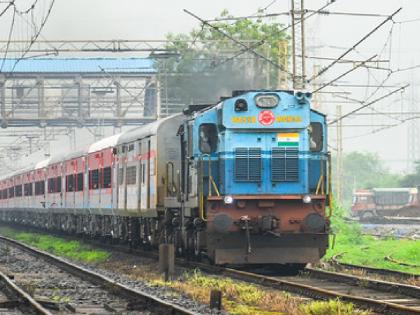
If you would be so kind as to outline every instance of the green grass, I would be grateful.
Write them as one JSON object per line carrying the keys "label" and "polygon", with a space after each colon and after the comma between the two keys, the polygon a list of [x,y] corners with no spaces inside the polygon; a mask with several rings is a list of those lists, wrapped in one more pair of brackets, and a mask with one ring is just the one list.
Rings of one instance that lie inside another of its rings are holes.
{"label": "green grass", "polygon": [[208,304],[211,290],[216,289],[222,291],[223,301],[223,307],[229,314],[236,315],[277,315],[281,314],[296,315],[367,315],[371,313],[363,311],[356,310],[351,303],[345,303],[338,300],[324,301],[307,301],[283,291],[269,289],[260,287],[257,285],[231,279],[232,278],[219,277],[205,274],[197,270],[193,270],[184,274],[181,278],[170,282],[165,282],[160,279],[150,282],[157,286],[170,287],[203,303]]}
{"label": "green grass", "polygon": [[[332,219],[332,224],[336,237],[335,245],[333,249],[328,250],[325,260],[337,255],[340,262],[372,267],[401,271],[420,275],[420,240],[396,239],[390,238],[384,239],[380,239],[370,236],[362,235],[360,227],[357,223],[344,221],[344,210],[339,207],[334,207],[335,214]],[[397,263],[385,260],[385,256],[389,256],[398,261],[417,266],[418,267],[403,266]]]}
{"label": "green grass", "polygon": [[29,245],[52,253],[58,256],[66,257],[77,261],[91,263],[97,263],[105,261],[111,254],[103,250],[97,250],[92,248],[77,241],[70,241],[60,238],[38,233],[33,233],[21,232],[8,227],[0,227],[0,234],[7,237],[14,239]]}

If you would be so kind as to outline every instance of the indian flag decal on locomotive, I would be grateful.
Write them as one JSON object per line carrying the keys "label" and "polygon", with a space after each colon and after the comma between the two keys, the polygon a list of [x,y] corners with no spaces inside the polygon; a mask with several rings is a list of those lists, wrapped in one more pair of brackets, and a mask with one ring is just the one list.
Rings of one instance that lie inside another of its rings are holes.
{"label": "indian flag decal on locomotive", "polygon": [[279,147],[298,147],[299,145],[299,133],[278,133],[277,136],[277,142]]}

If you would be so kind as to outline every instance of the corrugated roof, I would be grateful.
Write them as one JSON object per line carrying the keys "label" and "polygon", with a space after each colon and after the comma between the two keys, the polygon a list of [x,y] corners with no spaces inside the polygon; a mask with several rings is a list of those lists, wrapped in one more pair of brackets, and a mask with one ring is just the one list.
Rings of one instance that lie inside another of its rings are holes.
{"label": "corrugated roof", "polygon": [[[156,73],[153,59],[145,58],[41,58],[37,59],[23,59],[19,61],[13,71],[13,73],[94,73],[98,73],[102,72],[102,69],[107,72],[116,73]],[[16,63],[16,59],[6,59],[3,68],[3,73],[10,73]]]}

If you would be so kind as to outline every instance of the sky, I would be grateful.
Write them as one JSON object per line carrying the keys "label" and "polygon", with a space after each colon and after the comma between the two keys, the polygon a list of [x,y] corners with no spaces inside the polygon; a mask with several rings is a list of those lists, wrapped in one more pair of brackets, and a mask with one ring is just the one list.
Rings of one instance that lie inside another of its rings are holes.
{"label": "sky", "polygon": [[[187,32],[200,26],[197,21],[182,10],[187,9],[205,19],[211,19],[219,15],[222,10],[227,9],[232,15],[239,16],[254,14],[258,9],[268,7],[265,12],[276,13],[290,10],[290,0],[240,0],[214,0],[210,1],[182,0],[173,1],[163,0],[146,1],[138,0],[55,0],[54,6],[41,38],[50,40],[59,39],[67,40],[82,39],[163,39],[166,34]],[[388,22],[347,56],[348,59],[364,60],[376,54],[378,59],[391,61],[380,65],[394,70],[420,64],[420,41],[417,40],[420,21],[408,22],[404,21],[420,18],[420,0],[337,0],[327,9],[336,12],[346,12],[369,13],[388,15],[402,7],[401,12],[394,17],[394,23]],[[344,151],[365,151],[378,153],[390,168],[403,172],[407,166],[409,130],[413,130],[415,124],[419,125],[419,120],[403,123],[394,116],[374,115],[376,116],[353,116],[343,120]],[[346,113],[361,105],[346,102],[342,97],[372,101],[409,82],[411,86],[403,94],[399,93],[375,104],[372,108],[360,111],[366,113],[417,110],[411,106],[419,97],[417,91],[420,67],[413,71],[403,71],[392,74],[386,82],[391,87],[378,90],[361,88],[339,87],[323,89],[327,93],[319,95],[320,109],[328,114],[331,120],[336,117],[337,105],[342,105],[342,113]],[[324,15],[316,15],[306,22],[307,55],[336,58],[354,44],[386,18],[382,17],[367,17]],[[380,84],[389,72],[384,70],[358,69],[337,82],[341,84]],[[319,84],[328,82],[351,68],[352,64],[336,65],[319,78]],[[10,17],[6,15],[0,18],[0,37],[6,39]],[[317,9],[326,4],[327,0],[306,0],[306,9]],[[313,73],[314,66],[326,66],[330,61],[317,61],[309,60],[307,64],[308,76]],[[375,125],[383,128],[394,124],[399,126],[372,133],[377,128],[357,127],[355,125]],[[330,143],[333,153],[336,146],[336,129],[330,128]],[[38,16],[45,14],[51,0],[41,0],[42,4],[38,10]],[[15,34],[16,38],[25,38],[25,26],[21,23],[17,25],[22,29]],[[30,0],[17,0],[16,4],[23,9],[28,7]],[[288,16],[282,16],[272,20],[288,24]],[[91,141],[85,137],[84,142]]]}

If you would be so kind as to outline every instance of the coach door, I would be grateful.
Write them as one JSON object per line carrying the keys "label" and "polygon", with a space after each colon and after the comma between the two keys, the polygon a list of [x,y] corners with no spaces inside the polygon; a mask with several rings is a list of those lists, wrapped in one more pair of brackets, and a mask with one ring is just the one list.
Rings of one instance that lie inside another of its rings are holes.
{"label": "coach door", "polygon": [[150,209],[150,156],[151,144],[150,137],[141,140],[141,167],[140,190],[140,200],[141,210],[145,210]]}
{"label": "coach door", "polygon": [[127,149],[126,145],[123,145],[118,148],[118,209],[125,209],[126,201],[126,186],[125,182],[126,164],[126,149]]}

